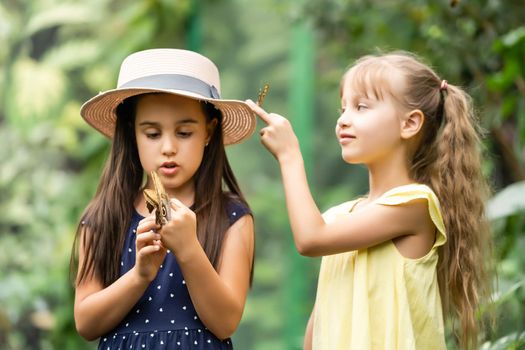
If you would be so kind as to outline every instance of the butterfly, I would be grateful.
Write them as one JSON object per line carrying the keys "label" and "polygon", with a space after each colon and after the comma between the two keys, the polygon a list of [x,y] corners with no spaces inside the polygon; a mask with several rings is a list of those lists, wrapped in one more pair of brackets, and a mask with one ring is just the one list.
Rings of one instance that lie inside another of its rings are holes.
{"label": "butterfly", "polygon": [[153,183],[154,189],[145,189],[143,192],[146,202],[147,209],[150,213],[155,209],[156,224],[160,225],[161,227],[169,222],[171,218],[170,201],[168,196],[161,182],[159,177],[155,171],[151,171],[150,175]]}
{"label": "butterfly", "polygon": [[257,101],[257,105],[262,106],[263,101],[265,97],[268,92],[269,88],[269,84],[264,84],[263,88],[259,90],[259,93]]}

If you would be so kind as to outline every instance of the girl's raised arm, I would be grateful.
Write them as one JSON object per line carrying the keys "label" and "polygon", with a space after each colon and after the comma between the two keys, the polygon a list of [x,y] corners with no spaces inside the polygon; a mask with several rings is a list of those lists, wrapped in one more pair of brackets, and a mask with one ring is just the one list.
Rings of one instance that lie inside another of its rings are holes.
{"label": "girl's raised arm", "polygon": [[266,148],[275,156],[280,165],[288,212],[292,231],[297,249],[300,254],[308,256],[324,256],[368,247],[403,236],[418,236],[413,245],[404,252],[408,256],[422,256],[431,248],[436,233],[428,212],[428,205],[426,200],[416,200],[404,205],[392,206],[387,206],[371,202],[355,211],[331,223],[325,223],[313,198],[308,185],[302,157],[297,139],[288,120],[281,116],[273,113],[268,113],[251,101],[247,101],[250,106],[261,118],[268,125],[261,130],[261,139]]}

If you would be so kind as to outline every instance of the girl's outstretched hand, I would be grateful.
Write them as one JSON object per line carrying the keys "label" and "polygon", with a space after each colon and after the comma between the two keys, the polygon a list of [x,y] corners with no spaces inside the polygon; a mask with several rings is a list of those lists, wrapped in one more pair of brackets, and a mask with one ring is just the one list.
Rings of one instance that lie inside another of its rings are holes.
{"label": "girl's outstretched hand", "polygon": [[185,252],[186,248],[190,244],[198,242],[196,230],[196,214],[176,198],[170,198],[171,212],[171,219],[167,224],[162,227],[161,235],[163,245],[172,252],[175,256],[180,257],[181,252]]}
{"label": "girl's outstretched hand", "polygon": [[258,105],[250,100],[245,101],[250,107],[250,108],[268,125],[260,130],[261,140],[263,144],[280,162],[300,152],[299,147],[299,143],[290,123],[287,119],[280,115],[273,113],[268,113]]}
{"label": "girl's outstretched hand", "polygon": [[166,254],[166,250],[160,241],[161,237],[159,233],[154,232],[154,230],[159,228],[155,221],[155,215],[150,215],[139,222],[136,232],[136,259],[135,268],[140,278],[150,282],[154,279],[160,267],[164,260]]}

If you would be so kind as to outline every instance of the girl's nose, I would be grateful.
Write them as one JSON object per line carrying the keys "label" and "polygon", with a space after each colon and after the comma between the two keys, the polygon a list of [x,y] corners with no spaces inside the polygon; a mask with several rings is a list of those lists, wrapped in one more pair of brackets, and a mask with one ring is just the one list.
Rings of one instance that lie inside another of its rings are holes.
{"label": "girl's nose", "polygon": [[177,150],[177,146],[175,138],[167,135],[166,134],[163,138],[162,147],[162,153],[165,155],[171,155],[175,154]]}
{"label": "girl's nose", "polygon": [[346,112],[345,114],[344,111],[339,118],[337,120],[337,126],[340,128],[346,128],[350,126],[350,119]]}

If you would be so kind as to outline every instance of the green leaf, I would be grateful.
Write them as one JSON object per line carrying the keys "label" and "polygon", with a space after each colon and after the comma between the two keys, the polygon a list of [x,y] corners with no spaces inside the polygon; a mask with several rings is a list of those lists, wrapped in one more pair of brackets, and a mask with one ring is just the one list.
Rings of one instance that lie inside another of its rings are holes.
{"label": "green leaf", "polygon": [[25,130],[33,125],[38,121],[54,118],[58,109],[66,94],[66,80],[62,71],[44,64],[40,64],[28,58],[22,58],[15,63],[12,84],[9,88],[6,112],[8,120],[15,126],[21,130]]}
{"label": "green leaf", "polygon": [[513,47],[519,43],[520,41],[525,39],[525,25],[511,31],[502,37],[502,42],[505,47]]}
{"label": "green leaf", "polygon": [[498,290],[493,296],[493,302],[496,304],[501,304],[505,302],[514,296],[517,290],[525,285],[525,280],[523,280],[506,287],[505,290]]}
{"label": "green leaf", "polygon": [[521,349],[525,344],[525,332],[517,333],[518,332],[513,332],[502,337],[493,342],[487,342],[483,344],[480,350],[516,350]]}
{"label": "green leaf", "polygon": [[66,3],[47,8],[43,11],[32,16],[27,25],[26,30],[26,35],[29,36],[39,31],[55,26],[70,24],[80,24],[94,22],[99,20],[100,9],[96,8],[94,5],[90,5],[78,3]]}
{"label": "green leaf", "polygon": [[525,181],[520,181],[522,182],[515,183],[507,187],[494,196],[493,198],[489,200],[487,207],[487,215],[490,220],[494,220],[508,216],[516,213],[525,210]]}
{"label": "green leaf", "polygon": [[57,47],[52,48],[44,57],[44,63],[45,63],[63,70],[71,70],[77,68],[85,67],[86,65],[91,64],[100,53],[100,45],[95,38],[91,40],[81,40],[69,41]]}
{"label": "green leaf", "polygon": [[502,70],[495,73],[488,78],[487,84],[490,90],[498,91],[502,91],[508,88],[513,85],[516,79],[520,73],[521,62],[516,59],[514,59],[509,56],[505,61],[504,66]]}

